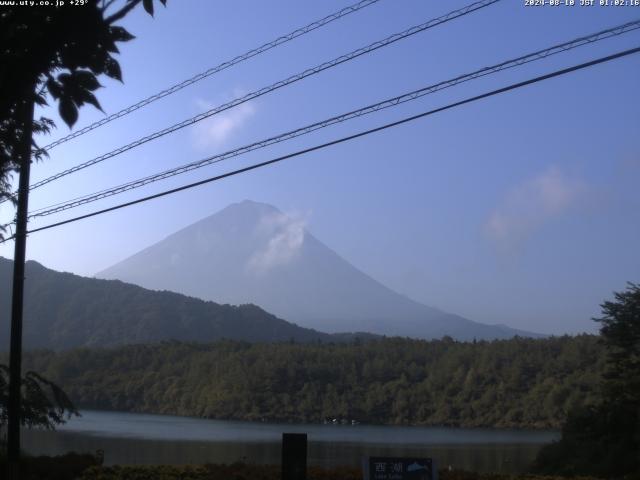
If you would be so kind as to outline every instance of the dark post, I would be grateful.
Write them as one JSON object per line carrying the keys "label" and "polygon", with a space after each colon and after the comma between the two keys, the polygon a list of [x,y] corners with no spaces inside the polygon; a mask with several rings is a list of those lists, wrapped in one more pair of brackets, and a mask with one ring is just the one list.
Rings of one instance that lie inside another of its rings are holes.
{"label": "dark post", "polygon": [[32,88],[25,98],[20,114],[23,120],[22,141],[19,163],[20,167],[19,176],[18,204],[17,208],[12,298],[9,377],[8,422],[8,436],[7,451],[10,480],[18,480],[20,461],[21,373],[23,296],[28,202],[31,156],[32,126],[34,105],[33,96],[34,92]]}
{"label": "dark post", "polygon": [[303,433],[283,433],[282,438],[282,480],[306,480],[307,466],[307,434]]}

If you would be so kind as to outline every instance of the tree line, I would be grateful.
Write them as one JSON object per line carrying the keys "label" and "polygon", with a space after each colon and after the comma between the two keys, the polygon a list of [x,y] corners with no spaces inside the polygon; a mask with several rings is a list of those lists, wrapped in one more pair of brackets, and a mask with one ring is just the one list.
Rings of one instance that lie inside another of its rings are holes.
{"label": "tree line", "polygon": [[602,478],[639,478],[640,468],[640,284],[629,282],[626,291],[614,293],[614,299],[602,303],[602,317],[594,319],[601,324],[600,332],[605,356],[605,368],[599,386],[601,399],[595,404],[584,405],[572,409],[562,427],[562,435],[560,440],[544,447],[538,455],[534,469],[539,474],[560,474],[565,476],[592,475]]}
{"label": "tree line", "polygon": [[353,420],[363,423],[525,428],[560,428],[569,411],[597,404],[599,400],[598,384],[604,368],[604,351],[596,336],[582,335],[534,339],[515,338],[507,340],[460,343],[448,338],[430,341],[394,338],[346,343],[250,343],[226,340],[205,344],[169,342],[104,349],[77,349],[63,352],[37,351],[26,354],[25,364],[62,387],[79,408],[185,415],[206,418],[294,422],[321,422],[326,419]]}

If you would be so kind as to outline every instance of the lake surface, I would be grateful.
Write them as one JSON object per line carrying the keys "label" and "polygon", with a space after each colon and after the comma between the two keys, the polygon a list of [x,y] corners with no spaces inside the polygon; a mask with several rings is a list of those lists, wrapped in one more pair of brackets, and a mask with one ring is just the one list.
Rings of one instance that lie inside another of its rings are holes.
{"label": "lake surface", "polygon": [[188,464],[245,462],[260,464],[278,464],[280,460],[280,445],[282,432],[308,434],[308,464],[328,467],[340,465],[360,466],[362,456],[428,456],[436,459],[439,465],[462,469],[515,473],[523,472],[533,459],[542,445],[558,438],[558,432],[510,430],[356,425],[283,424],[210,420],[183,417],[115,412],[83,411],[82,417],[74,418],[54,432],[23,430],[23,449],[32,454],[56,455],[70,451],[91,452],[101,449],[105,451],[105,464]]}

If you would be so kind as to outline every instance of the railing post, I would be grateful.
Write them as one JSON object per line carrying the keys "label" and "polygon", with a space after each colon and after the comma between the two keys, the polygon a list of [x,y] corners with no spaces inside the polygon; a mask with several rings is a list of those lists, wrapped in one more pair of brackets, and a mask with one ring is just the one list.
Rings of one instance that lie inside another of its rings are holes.
{"label": "railing post", "polygon": [[283,433],[282,438],[282,480],[306,480],[307,476],[307,433]]}

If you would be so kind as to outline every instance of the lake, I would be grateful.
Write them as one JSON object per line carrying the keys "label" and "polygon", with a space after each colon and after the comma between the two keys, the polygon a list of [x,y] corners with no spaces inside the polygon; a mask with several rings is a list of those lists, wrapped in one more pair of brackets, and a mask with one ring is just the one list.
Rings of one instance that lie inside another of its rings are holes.
{"label": "lake", "polygon": [[425,456],[435,458],[439,465],[462,469],[511,473],[522,473],[534,458],[541,446],[558,438],[558,432],[513,430],[359,425],[282,424],[210,420],[184,417],[116,412],[83,411],[81,417],[74,418],[54,432],[23,430],[23,449],[33,455],[56,455],[70,451],[91,452],[101,449],[105,451],[105,464],[189,464],[246,462],[260,464],[279,464],[281,436],[283,432],[308,434],[308,464],[328,467],[342,465],[360,466],[362,456]]}

